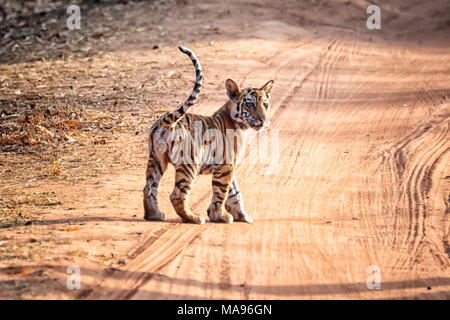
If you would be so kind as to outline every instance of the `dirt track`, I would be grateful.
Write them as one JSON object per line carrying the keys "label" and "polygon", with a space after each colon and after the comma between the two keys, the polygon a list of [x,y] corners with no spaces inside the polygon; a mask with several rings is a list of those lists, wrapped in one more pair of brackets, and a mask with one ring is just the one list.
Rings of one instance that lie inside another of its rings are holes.
{"label": "dirt track", "polygon": [[[47,212],[43,220],[67,218],[87,223],[78,234],[81,238],[94,240],[84,246],[101,246],[108,241],[108,235],[116,235],[122,239],[114,248],[127,258],[127,263],[105,271],[93,262],[78,260],[87,289],[77,298],[166,299],[323,299],[450,298],[450,219],[450,152],[450,62],[448,28],[443,30],[432,20],[421,34],[407,20],[425,14],[419,5],[411,5],[403,17],[401,6],[390,8],[397,16],[391,19],[391,10],[386,13],[386,23],[379,32],[365,29],[365,1],[356,2],[351,7],[339,2],[326,9],[338,16],[325,15],[320,26],[321,14],[310,8],[309,14],[295,15],[295,2],[284,2],[284,8],[272,8],[269,1],[262,1],[251,18],[244,20],[253,4],[239,5],[235,3],[220,6],[202,2],[174,8],[162,25],[171,31],[186,27],[191,31],[217,28],[217,35],[208,35],[205,41],[192,44],[205,70],[205,85],[198,104],[190,112],[210,114],[225,101],[224,80],[229,77],[244,86],[260,86],[270,79],[276,80],[272,100],[271,130],[279,133],[279,170],[267,175],[260,174],[265,167],[255,149],[249,151],[237,174],[247,210],[255,219],[255,224],[234,223],[230,225],[207,223],[201,226],[181,223],[171,207],[169,199],[175,175],[170,167],[160,185],[160,207],[166,214],[167,222],[144,222],[142,203],[143,174],[147,151],[145,137],[131,137],[123,147],[143,151],[133,156],[143,167],[107,175],[60,191],[75,210],[68,211],[66,206]],[[210,177],[201,176],[195,185],[191,198],[192,210],[205,215],[210,198]],[[365,284],[370,274],[365,271],[372,265],[379,266],[381,273],[381,290],[369,290]],[[165,48],[165,59],[183,61],[175,46]],[[139,55],[143,44],[123,48],[123,55]],[[215,20],[207,17],[210,9],[225,14]],[[57,262],[62,270],[72,262],[69,257]],[[182,78],[193,79],[192,70],[186,66]],[[140,237],[128,236],[135,229],[143,233]],[[361,8],[361,19],[351,17]],[[388,31],[400,26],[411,26],[407,29]],[[436,32],[435,40],[429,37],[431,30]],[[33,226],[36,238],[40,226]],[[52,292],[46,292],[43,297],[53,297]],[[180,99],[187,93],[177,93]]]}

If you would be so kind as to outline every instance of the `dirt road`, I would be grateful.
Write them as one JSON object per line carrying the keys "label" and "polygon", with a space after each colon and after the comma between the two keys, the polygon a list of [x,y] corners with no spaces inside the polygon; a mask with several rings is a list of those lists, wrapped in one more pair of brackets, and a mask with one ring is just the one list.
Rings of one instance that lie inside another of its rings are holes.
{"label": "dirt road", "polygon": [[[218,4],[202,1],[174,7],[161,24],[168,33],[184,30],[193,35],[190,44],[204,66],[205,84],[198,103],[190,112],[211,114],[225,102],[224,80],[229,77],[244,86],[259,86],[271,79],[275,80],[268,143],[278,136],[278,151],[270,154],[277,164],[272,172],[267,172],[267,158],[252,147],[236,173],[247,210],[256,219],[254,224],[234,223],[230,225],[210,223],[201,226],[181,223],[168,199],[174,182],[173,168],[167,171],[160,185],[160,207],[166,214],[167,222],[147,222],[143,220],[142,193],[147,152],[145,135],[117,142],[118,147],[129,148],[132,157],[140,166],[91,179],[60,191],[65,205],[46,212],[41,226],[31,226],[34,238],[55,226],[50,220],[84,222],[73,238],[82,237],[84,250],[91,252],[114,250],[127,261],[106,270],[95,260],[77,259],[83,278],[84,290],[71,297],[94,299],[375,299],[398,298],[450,299],[450,167],[450,35],[444,21],[449,8],[444,2],[423,7],[417,2],[382,7],[382,30],[368,30],[365,26],[367,1],[323,3],[317,0],[307,4],[288,1],[278,6],[269,1]],[[192,210],[206,215],[211,193],[210,176],[201,176],[195,184],[191,198]],[[194,79],[189,63],[174,47],[167,46],[161,59],[183,63],[183,79]],[[143,41],[120,49],[121,57],[139,56],[148,45],[142,36],[135,36]],[[379,270],[381,290],[368,289],[369,270]],[[61,275],[72,262],[71,257],[63,257],[57,263]],[[423,15],[430,17],[426,25],[408,23]],[[205,41],[194,41],[195,35],[206,30]],[[47,293],[36,296],[55,297],[50,284]],[[39,265],[53,265],[49,262],[36,261],[27,268]],[[180,99],[188,95],[189,82],[185,92],[176,92]],[[262,138],[252,133],[251,143]],[[111,246],[111,237],[121,238]],[[60,185],[47,186],[56,191]]]}

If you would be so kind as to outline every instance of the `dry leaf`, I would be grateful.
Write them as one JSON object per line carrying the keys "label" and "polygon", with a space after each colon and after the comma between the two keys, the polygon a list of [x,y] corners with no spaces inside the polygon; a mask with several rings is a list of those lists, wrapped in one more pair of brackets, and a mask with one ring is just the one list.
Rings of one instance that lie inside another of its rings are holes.
{"label": "dry leaf", "polygon": [[20,269],[18,273],[22,275],[25,275],[30,273],[30,270],[26,269]]}
{"label": "dry leaf", "polygon": [[73,231],[78,231],[81,229],[77,226],[73,226],[75,227],[69,227],[61,229],[60,230],[60,231],[64,231],[68,232]]}
{"label": "dry leaf", "polygon": [[54,175],[60,175],[60,169],[56,167],[56,159],[54,159],[53,162],[53,171]]}

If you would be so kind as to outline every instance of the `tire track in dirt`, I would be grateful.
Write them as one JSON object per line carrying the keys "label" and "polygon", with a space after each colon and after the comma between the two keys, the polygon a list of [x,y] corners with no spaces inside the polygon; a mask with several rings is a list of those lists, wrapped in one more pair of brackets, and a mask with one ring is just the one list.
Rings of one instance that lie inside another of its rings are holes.
{"label": "tire track in dirt", "polygon": [[[384,166],[380,171],[385,173],[386,182],[382,184],[389,188],[392,195],[397,195],[392,211],[397,213],[395,217],[393,247],[400,246],[406,246],[406,255],[396,256],[392,268],[396,270],[419,270],[421,263],[429,253],[437,261],[440,268],[444,270],[448,268],[450,264],[445,252],[445,232],[441,235],[437,235],[436,223],[441,223],[433,220],[439,213],[443,204],[435,200],[439,195],[435,185],[439,184],[445,173],[448,154],[450,146],[449,141],[449,130],[450,116],[448,104],[445,97],[449,94],[448,90],[437,89],[429,83],[425,84],[418,74],[408,74],[408,80],[417,82],[419,89],[414,92],[415,104],[428,106],[429,115],[427,120],[419,122],[391,147],[383,161]],[[399,49],[391,53],[397,71],[406,70],[410,64],[410,51],[403,49]],[[407,222],[407,234],[402,235],[400,231]]]}
{"label": "tire track in dirt", "polygon": [[[429,231],[427,227],[427,220],[433,209],[429,199],[433,181],[441,179],[441,176],[433,177],[436,167],[444,164],[439,164],[446,156],[450,150],[450,146],[449,142],[450,138],[449,125],[450,117],[445,115],[439,120],[433,121],[419,128],[412,134],[407,137],[393,153],[395,159],[394,168],[389,169],[398,172],[400,182],[399,189],[399,200],[403,199],[407,204],[407,210],[409,213],[408,226],[408,233],[403,241],[408,247],[409,257],[399,264],[400,268],[404,268],[408,265],[412,265],[419,257],[425,245],[431,246],[431,242],[426,240]],[[448,258],[437,252],[444,252],[439,248],[434,248],[435,255],[442,267],[447,268],[449,265]],[[421,146],[427,146],[422,149]]]}
{"label": "tire track in dirt", "polygon": [[[121,269],[120,277],[112,280],[115,285],[114,287],[104,288],[103,292],[96,292],[89,297],[91,299],[129,299],[138,290],[139,286],[149,280],[154,272],[169,262],[191,241],[197,236],[203,226],[181,224],[177,224],[166,230],[141,253],[127,265]],[[117,290],[120,288],[124,290]]]}
{"label": "tire track in dirt", "polygon": [[[321,99],[326,99],[326,93],[328,85],[329,77],[326,71],[324,70],[335,65],[335,63],[341,59],[343,53],[338,50],[337,46],[338,41],[334,40],[329,44],[320,49],[317,60],[311,69],[298,83],[295,81],[298,75],[297,73],[294,78],[287,86],[289,87],[293,87],[289,93],[282,101],[279,108],[271,117],[271,121],[273,121],[274,125],[278,127],[276,121],[286,109],[293,99],[295,97],[299,94],[303,84],[307,83],[313,75],[317,75],[319,80],[315,80],[320,83],[317,96],[314,104],[311,108],[318,108]],[[304,151],[302,148],[297,148],[296,152],[290,165],[285,168],[289,173],[296,164]],[[277,182],[283,185],[291,179],[287,174],[282,181]],[[288,150],[291,145],[295,145],[295,141],[284,144]],[[283,141],[288,141],[288,137],[283,135],[279,137]],[[302,139],[305,139],[314,132],[309,131]],[[297,136],[294,140],[298,140]]]}

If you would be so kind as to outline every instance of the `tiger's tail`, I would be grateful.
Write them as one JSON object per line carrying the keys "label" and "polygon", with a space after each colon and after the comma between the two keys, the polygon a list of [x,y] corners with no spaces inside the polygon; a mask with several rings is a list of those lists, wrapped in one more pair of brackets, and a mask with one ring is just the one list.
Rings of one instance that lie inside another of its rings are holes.
{"label": "tiger's tail", "polygon": [[173,127],[179,119],[180,119],[184,116],[189,108],[196,102],[200,89],[202,85],[203,76],[202,72],[202,68],[196,56],[193,51],[180,45],[179,50],[189,56],[195,68],[196,74],[196,81],[193,89],[190,95],[183,105],[176,110],[165,115],[162,120],[165,125],[169,127]]}

